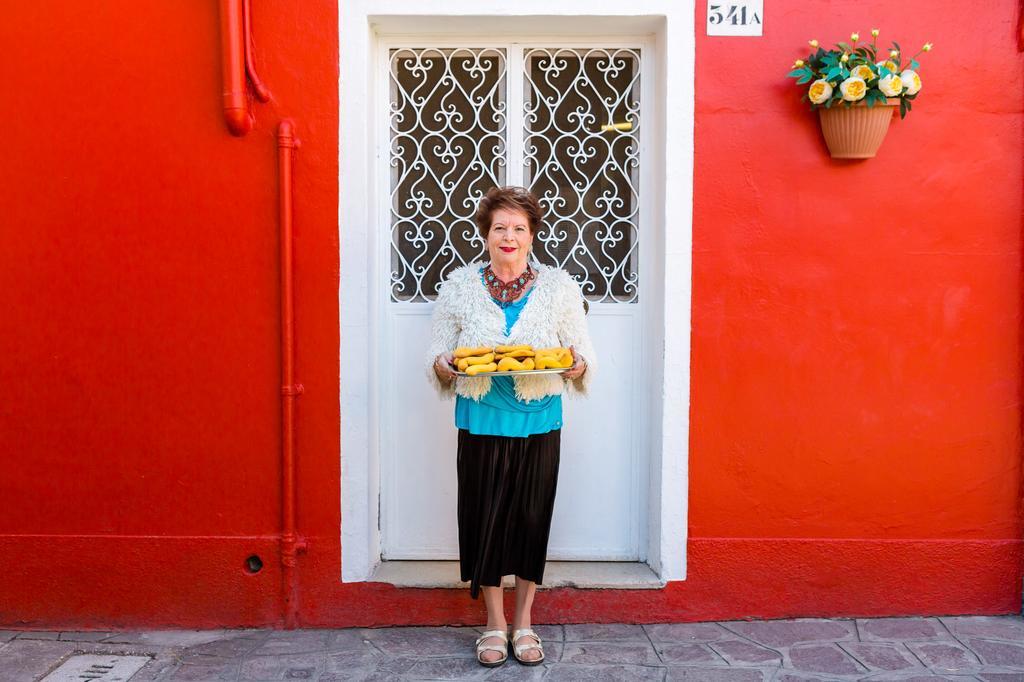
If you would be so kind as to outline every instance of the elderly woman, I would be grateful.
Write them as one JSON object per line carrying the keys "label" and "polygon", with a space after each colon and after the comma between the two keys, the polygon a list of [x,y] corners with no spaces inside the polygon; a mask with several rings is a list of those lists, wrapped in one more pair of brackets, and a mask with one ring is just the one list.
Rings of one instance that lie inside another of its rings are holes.
{"label": "elderly woman", "polygon": [[[461,580],[470,582],[470,595],[475,600],[482,589],[487,610],[487,626],[476,642],[477,660],[486,667],[499,666],[507,660],[509,640],[501,584],[503,575],[515,575],[516,606],[510,639],[515,658],[525,665],[538,665],[544,656],[541,639],[531,627],[531,611],[536,585],[542,583],[558,473],[563,393],[585,395],[595,370],[595,355],[586,324],[584,300],[578,283],[563,269],[527,263],[544,212],[535,196],[521,187],[492,188],[480,202],[475,218],[480,233],[486,242],[490,262],[475,261],[454,270],[440,287],[434,312],[428,376],[442,397],[456,396],[458,521]],[[569,347],[575,362],[563,373],[504,376],[455,376],[453,348],[528,344],[536,349],[556,346]]]}

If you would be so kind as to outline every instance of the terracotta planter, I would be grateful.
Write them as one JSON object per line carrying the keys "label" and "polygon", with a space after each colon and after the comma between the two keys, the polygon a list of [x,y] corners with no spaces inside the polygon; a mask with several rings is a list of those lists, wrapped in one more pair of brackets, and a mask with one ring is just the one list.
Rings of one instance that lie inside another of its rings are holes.
{"label": "terracotta planter", "polygon": [[862,159],[874,157],[888,130],[890,122],[896,110],[892,108],[900,103],[898,98],[890,98],[884,103],[878,103],[869,108],[862,100],[847,108],[842,102],[827,109],[818,108],[821,129],[832,158],[855,159]]}

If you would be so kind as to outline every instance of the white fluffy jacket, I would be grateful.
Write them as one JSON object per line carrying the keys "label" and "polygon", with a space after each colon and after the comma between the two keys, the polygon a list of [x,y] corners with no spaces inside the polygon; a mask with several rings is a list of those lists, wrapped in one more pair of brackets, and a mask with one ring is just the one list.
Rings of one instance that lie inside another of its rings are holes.
{"label": "white fluffy jacket", "polygon": [[453,270],[439,290],[432,320],[432,337],[426,361],[429,380],[443,399],[457,394],[477,401],[490,390],[491,378],[487,376],[456,377],[454,386],[443,384],[434,373],[433,366],[437,356],[463,346],[469,347],[530,344],[535,348],[573,346],[576,353],[584,358],[587,367],[582,376],[568,381],[558,374],[513,376],[516,397],[525,401],[562,393],[564,384],[567,394],[585,396],[597,368],[597,357],[592,344],[585,316],[583,297],[579,284],[565,270],[543,265],[533,266],[537,273],[533,289],[516,322],[506,337],[504,311],[494,303],[481,281],[479,271],[485,264],[479,260]]}

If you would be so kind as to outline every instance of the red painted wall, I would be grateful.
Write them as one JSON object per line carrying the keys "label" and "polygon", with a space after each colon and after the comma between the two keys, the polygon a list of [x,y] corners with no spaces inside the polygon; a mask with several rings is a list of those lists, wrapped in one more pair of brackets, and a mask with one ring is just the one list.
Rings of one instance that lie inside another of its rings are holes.
{"label": "red painted wall", "polygon": [[[338,555],[339,506],[337,136],[337,5],[331,2],[265,0],[252,3],[256,66],[275,99],[255,107],[257,127],[244,139],[230,136],[223,121],[218,3],[209,1],[53,2],[6,3],[0,13],[0,75],[5,144],[0,170],[0,377],[4,395],[0,416],[5,465],[0,481],[0,621],[10,625],[162,625],[273,624],[280,621],[280,572],[275,535],[280,529],[279,243],[276,127],[283,116],[294,118],[302,144],[295,169],[297,375],[306,388],[299,410],[299,523],[316,549]],[[250,576],[243,567],[252,553],[264,559],[263,572]]]}
{"label": "red painted wall", "polygon": [[[764,38],[705,37],[703,7],[698,7],[692,367],[688,579],[658,591],[543,590],[535,603],[534,622],[695,620],[752,617],[1019,612],[1021,604],[1020,340],[1023,69],[1015,41],[1017,3],[815,1],[788,8],[768,3]],[[21,3],[0,9],[5,154],[0,165],[0,438],[5,454],[0,487],[0,626],[41,628],[279,626],[283,621],[277,548],[280,496],[277,180],[274,130],[281,117],[293,117],[303,144],[297,156],[296,220],[297,377],[307,388],[298,405],[299,527],[310,547],[299,559],[301,621],[308,626],[482,622],[483,606],[461,590],[400,590],[384,584],[340,584],[337,152],[337,6],[331,1],[253,3],[257,66],[275,101],[256,107],[257,128],[244,139],[229,137],[220,112],[220,49],[216,3],[153,1],[117,4]],[[921,60],[924,88],[910,117],[895,121],[877,158],[864,162],[832,161],[786,70],[812,36],[827,43],[876,26],[906,47],[933,41],[936,49]],[[266,568],[250,576],[243,565],[252,553],[262,557]]]}

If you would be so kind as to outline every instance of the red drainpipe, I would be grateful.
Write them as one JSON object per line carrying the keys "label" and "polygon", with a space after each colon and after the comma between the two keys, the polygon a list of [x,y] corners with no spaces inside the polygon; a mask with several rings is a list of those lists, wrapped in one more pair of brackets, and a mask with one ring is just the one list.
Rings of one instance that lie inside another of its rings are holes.
{"label": "red drainpipe", "polygon": [[223,108],[227,127],[233,135],[243,136],[253,128],[256,119],[250,109],[247,88],[247,75],[252,84],[257,98],[262,102],[269,102],[270,94],[255,72],[252,50],[250,0],[220,0],[220,19],[222,50]]}
{"label": "red drainpipe", "polygon": [[270,94],[268,90],[261,80],[256,72],[253,56],[254,50],[252,37],[251,8],[251,0],[243,0],[243,20],[245,59],[245,68],[249,81],[252,85],[255,92],[256,97],[260,102],[265,103],[270,100]]}
{"label": "red drainpipe", "polygon": [[295,442],[294,411],[296,398],[303,393],[303,386],[294,380],[294,342],[292,202],[294,152],[299,146],[292,120],[286,119],[279,124],[278,137],[279,159],[281,292],[282,382],[282,487],[282,516],[281,559],[283,567],[282,585],[286,628],[292,629],[298,626],[296,575],[297,554],[306,550],[306,542],[296,533]]}
{"label": "red drainpipe", "polygon": [[1019,3],[1018,13],[1017,38],[1018,51],[1024,51],[1024,0]]}
{"label": "red drainpipe", "polygon": [[1024,8],[1022,8],[1021,13],[1021,18],[1019,22],[1018,39],[1018,51],[1024,51]]}

